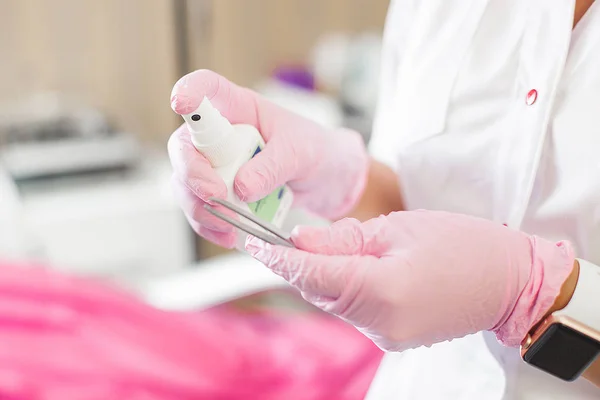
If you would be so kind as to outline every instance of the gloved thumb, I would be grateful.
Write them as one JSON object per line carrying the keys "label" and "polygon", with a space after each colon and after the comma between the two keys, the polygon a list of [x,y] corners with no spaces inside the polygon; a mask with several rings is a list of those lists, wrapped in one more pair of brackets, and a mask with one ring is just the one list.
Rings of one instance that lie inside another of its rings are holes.
{"label": "gloved thumb", "polygon": [[364,223],[352,218],[345,218],[334,223],[328,227],[298,226],[292,231],[291,239],[297,248],[314,253],[326,255],[378,255],[387,248],[386,244],[379,240],[378,232],[381,231],[381,226],[377,227],[379,219],[374,219]]}
{"label": "gloved thumb", "polygon": [[259,126],[256,94],[250,90],[236,85],[220,75],[210,70],[197,70],[186,75],[178,80],[173,87],[171,95],[171,107],[176,113],[181,115],[189,113],[196,109],[205,97],[209,99],[213,106],[219,110],[221,114],[233,124],[248,124],[257,127]]}
{"label": "gloved thumb", "polygon": [[362,257],[337,255],[333,256],[314,254],[305,251],[279,246],[274,246],[254,237],[250,237],[246,242],[246,249],[248,253],[261,262],[275,273],[283,278],[303,293],[336,299],[340,297],[346,287],[353,279],[357,278],[358,262]]}
{"label": "gloved thumb", "polygon": [[[299,158],[282,150],[282,145],[277,138],[273,138],[265,148],[241,167],[236,176],[234,182],[234,189],[239,198],[245,202],[253,202],[263,198],[271,193],[278,188],[284,185],[289,181],[294,179],[296,174],[299,169],[295,164]],[[289,149],[291,145],[287,144],[285,148]]]}

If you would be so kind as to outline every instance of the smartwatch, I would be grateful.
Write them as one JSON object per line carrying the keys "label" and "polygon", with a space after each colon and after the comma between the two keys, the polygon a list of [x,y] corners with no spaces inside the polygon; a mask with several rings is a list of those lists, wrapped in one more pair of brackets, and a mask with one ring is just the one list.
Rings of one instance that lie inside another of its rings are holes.
{"label": "smartwatch", "polygon": [[565,308],[552,313],[535,326],[523,340],[521,344],[521,356],[525,362],[565,381],[572,381],[578,378],[596,359],[600,353],[600,267],[584,260],[576,259],[579,263],[579,274],[573,296]]}

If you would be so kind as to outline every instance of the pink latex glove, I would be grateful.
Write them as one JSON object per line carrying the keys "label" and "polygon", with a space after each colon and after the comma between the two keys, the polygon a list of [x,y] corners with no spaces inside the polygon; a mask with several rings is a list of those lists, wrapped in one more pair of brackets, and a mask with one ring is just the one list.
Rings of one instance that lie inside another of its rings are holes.
{"label": "pink latex glove", "polygon": [[564,242],[552,243],[483,219],[443,212],[420,210],[394,213],[361,223],[352,219],[341,220],[328,228],[314,227],[297,228],[292,235],[297,250],[267,244],[256,238],[249,238],[245,246],[251,254],[301,291],[305,299],[322,309],[338,316],[355,326],[384,350],[397,351],[432,344],[486,330],[494,331],[498,339],[507,346],[517,346],[533,324],[539,320],[552,305],[573,266],[574,256],[570,245]]}
{"label": "pink latex glove", "polygon": [[[368,156],[362,139],[358,133],[343,129],[334,130],[325,128],[268,101],[251,90],[237,86],[212,71],[198,70],[183,77],[174,86],[171,98],[171,106],[177,114],[186,114],[197,108],[204,96],[233,124],[251,124],[259,130],[267,144],[264,150],[242,167],[236,177],[234,188],[240,199],[247,202],[253,202],[265,196],[286,182],[295,194],[295,204],[326,218],[334,218],[342,216],[352,208],[361,196],[368,170]],[[226,198],[226,185],[213,170],[208,162],[193,146],[187,128],[183,125],[173,133],[168,145],[169,152],[174,170],[173,186],[179,202],[192,226],[200,236],[226,247],[233,247],[235,243],[235,233],[232,227],[206,212],[203,206],[210,197]]]}

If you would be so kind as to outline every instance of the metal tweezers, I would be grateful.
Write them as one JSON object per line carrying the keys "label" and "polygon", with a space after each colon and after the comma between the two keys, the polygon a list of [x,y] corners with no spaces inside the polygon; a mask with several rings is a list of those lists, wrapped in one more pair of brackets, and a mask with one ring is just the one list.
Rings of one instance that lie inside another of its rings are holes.
{"label": "metal tweezers", "polygon": [[213,215],[237,228],[270,244],[296,248],[290,239],[290,235],[270,223],[261,220],[250,212],[239,207],[227,201],[216,198],[210,198],[211,202],[218,204],[232,211],[250,221],[254,224],[263,229],[263,230],[256,228],[245,222],[230,217],[215,209],[209,204],[205,204],[204,208]]}

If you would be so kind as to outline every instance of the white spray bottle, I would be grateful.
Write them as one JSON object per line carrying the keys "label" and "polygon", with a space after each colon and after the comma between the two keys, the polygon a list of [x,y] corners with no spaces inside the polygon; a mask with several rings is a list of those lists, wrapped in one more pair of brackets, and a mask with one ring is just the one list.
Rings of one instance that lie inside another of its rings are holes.
{"label": "white spray bottle", "polygon": [[[224,180],[228,193],[228,201],[248,210],[261,219],[281,228],[284,221],[293,202],[293,192],[285,185],[278,188],[264,198],[252,203],[245,203],[240,200],[233,190],[234,179],[240,167],[257,154],[264,148],[265,143],[260,133],[255,127],[245,124],[232,125],[205,97],[197,109],[190,113],[182,116],[186,123],[193,143],[197,150],[205,156],[219,176]],[[239,230],[238,243],[238,248],[243,248],[247,234]]]}

